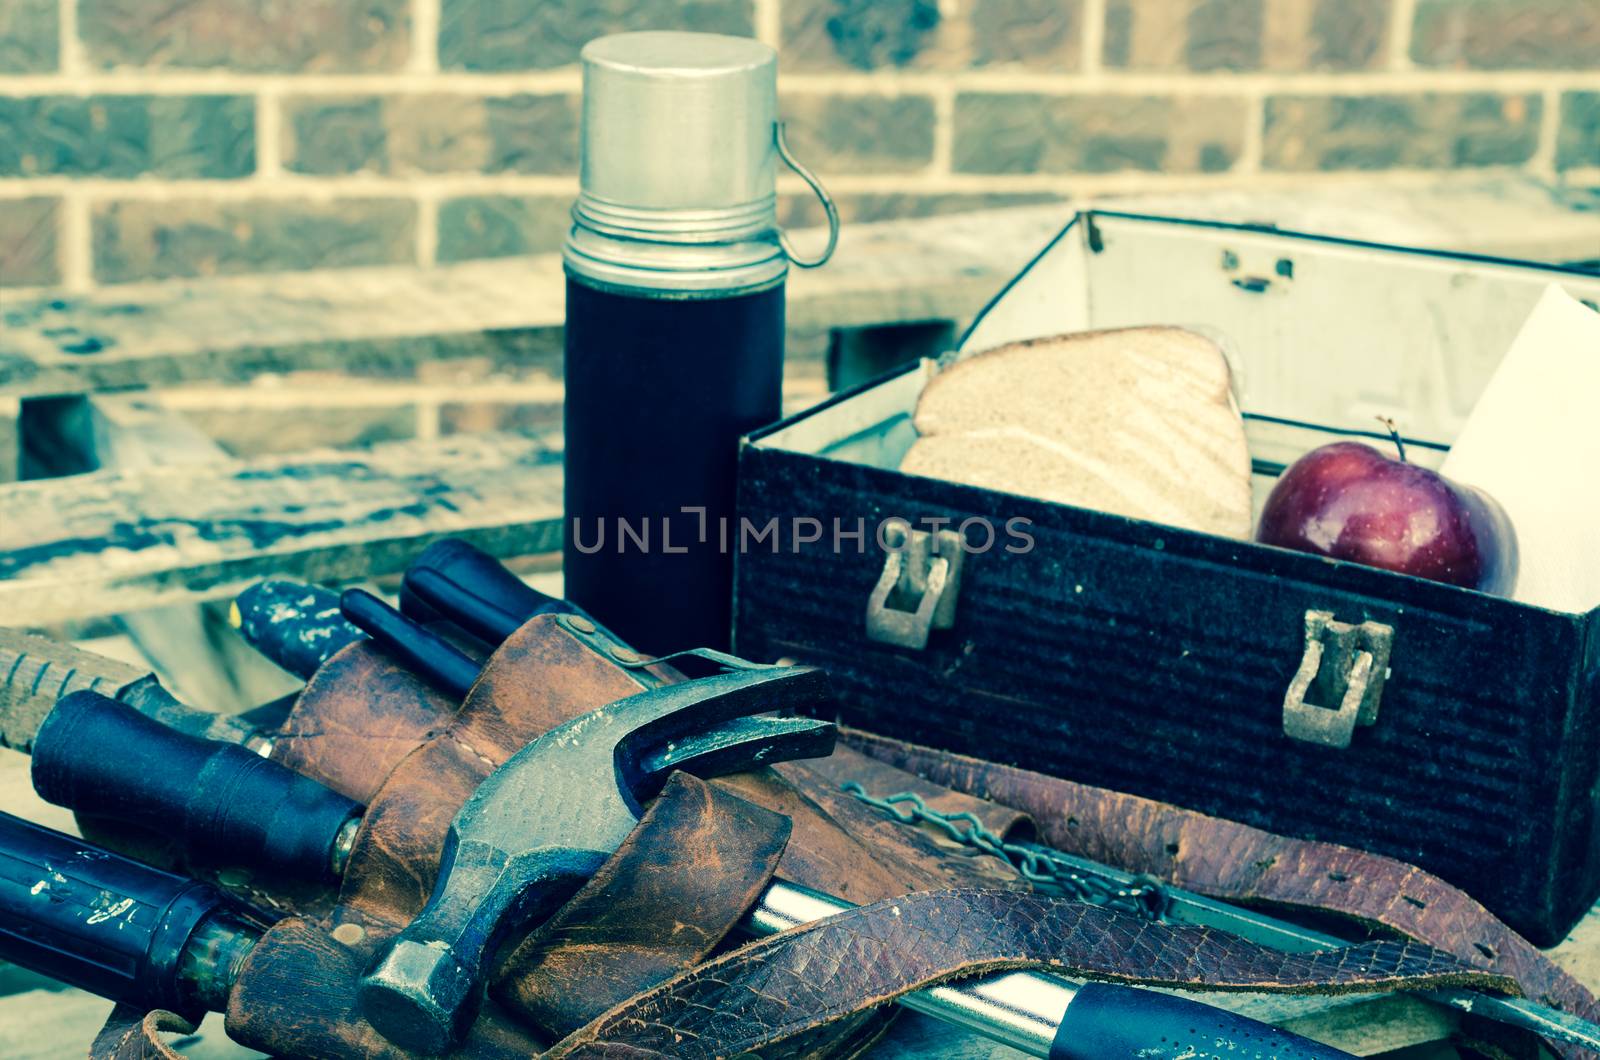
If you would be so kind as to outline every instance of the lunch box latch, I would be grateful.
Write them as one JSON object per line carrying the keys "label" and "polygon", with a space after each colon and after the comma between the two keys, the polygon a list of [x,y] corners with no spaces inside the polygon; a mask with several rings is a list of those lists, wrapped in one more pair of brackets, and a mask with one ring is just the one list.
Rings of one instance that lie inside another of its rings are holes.
{"label": "lunch box latch", "polygon": [[1283,705],[1283,731],[1290,739],[1340,749],[1349,747],[1355,727],[1375,725],[1384,682],[1388,675],[1394,628],[1371,620],[1355,625],[1336,621],[1332,612],[1309,610],[1305,614],[1305,643],[1299,667],[1288,687]]}
{"label": "lunch box latch", "polygon": [[950,629],[954,623],[964,549],[961,535],[954,530],[918,531],[900,522],[889,522],[882,528],[882,540],[888,551],[881,574],[870,595],[866,610],[867,639],[919,651],[925,648],[932,629]]}

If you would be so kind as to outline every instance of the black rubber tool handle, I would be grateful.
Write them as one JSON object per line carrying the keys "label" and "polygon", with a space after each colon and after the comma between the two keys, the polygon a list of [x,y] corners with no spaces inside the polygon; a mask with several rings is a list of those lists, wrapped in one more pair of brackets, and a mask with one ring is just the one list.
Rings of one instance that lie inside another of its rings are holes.
{"label": "black rubber tool handle", "polygon": [[[246,921],[246,911],[208,885],[166,873],[76,838],[0,813],[0,958],[104,997],[141,1005],[141,1011],[160,1008],[195,1017],[225,996],[232,970],[260,932]],[[205,939],[204,952],[221,963],[202,960],[190,945],[197,937]]]}
{"label": "black rubber tool handle", "polygon": [[424,549],[409,566],[403,581],[399,599],[401,612],[420,622],[455,619],[417,591],[414,582],[416,574],[426,571],[455,584],[462,590],[504,613],[519,617],[521,621],[543,613],[583,614],[576,606],[533,589],[503,566],[497,559],[461,539],[447,538],[436,542]]}
{"label": "black rubber tool handle", "polygon": [[480,673],[480,664],[446,640],[364,590],[352,589],[345,592],[341,598],[341,609],[348,620],[367,633],[378,646],[407,669],[457,701],[463,700]]}
{"label": "black rubber tool handle", "polygon": [[36,735],[31,776],[40,797],[78,812],[127,822],[180,838],[186,851],[212,865],[258,869],[282,878],[331,879],[338,875],[334,856],[346,823],[361,812],[360,805],[287,768],[234,744],[197,738],[161,725],[125,704],[90,691],[63,697]]}
{"label": "black rubber tool handle", "polygon": [[329,589],[285,579],[269,579],[249,587],[236,598],[231,616],[242,637],[265,657],[286,671],[308,680],[328,658],[351,643],[364,637],[363,632],[342,617],[339,594]]}
{"label": "black rubber tool handle", "polygon": [[1078,989],[1061,1024],[1050,1053],[1050,1060],[1283,1060],[1353,1060],[1352,1055],[1251,1019],[1173,995],[1123,986],[1089,983]]}
{"label": "black rubber tool handle", "polygon": [[412,599],[424,603],[433,611],[489,645],[500,645],[530,617],[508,612],[495,603],[473,593],[433,570],[423,569],[409,572],[406,583],[412,594]]}

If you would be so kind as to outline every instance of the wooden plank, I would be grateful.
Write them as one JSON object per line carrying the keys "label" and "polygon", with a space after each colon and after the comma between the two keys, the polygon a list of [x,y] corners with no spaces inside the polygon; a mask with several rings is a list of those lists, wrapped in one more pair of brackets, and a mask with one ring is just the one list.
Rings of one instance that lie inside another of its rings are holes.
{"label": "wooden plank", "polygon": [[1312,998],[1263,995],[1232,995],[1222,1006],[1358,1056],[1371,1056],[1449,1039],[1459,1023],[1453,1013],[1417,998],[1403,995],[1373,995],[1349,997]]}
{"label": "wooden plank", "polygon": [[[83,1055],[110,1008],[110,1003],[77,990],[35,990],[0,1000],[0,1055],[10,1060],[75,1060]],[[947,1060],[1022,1060],[1027,1054],[914,1013],[904,1013],[869,1054],[877,1060],[914,1060],[937,1057]],[[212,1013],[196,1035],[173,1042],[189,1060],[248,1060],[262,1055],[230,1042],[223,1031],[221,1017]],[[1360,1040],[1373,1040],[1368,1028],[1357,1026],[1344,1038],[1310,1035],[1361,1057],[1390,1051],[1367,1048]]]}
{"label": "wooden plank", "polygon": [[209,436],[179,414],[158,406],[138,393],[108,393],[90,396],[85,403],[90,415],[89,433],[96,463],[102,468],[130,469],[168,465],[203,464],[225,459],[227,455]]}
{"label": "wooden plank", "polygon": [[[117,621],[176,696],[220,713],[237,713],[291,692],[299,683],[250,648],[229,625],[221,607],[188,602],[121,614]],[[127,472],[156,467],[202,466],[227,460],[227,453],[202,431],[179,414],[155,405],[136,392],[86,395],[81,399],[87,416],[86,432],[96,467]]]}
{"label": "wooden plank", "polygon": [[1595,993],[1600,993],[1600,904],[1597,904],[1575,927],[1566,939],[1547,953],[1552,959]]}
{"label": "wooden plank", "polygon": [[18,624],[42,625],[85,615],[123,612],[183,601],[232,595],[255,578],[274,573],[316,581],[347,580],[398,571],[418,551],[440,536],[461,535],[495,554],[524,555],[557,550],[560,543],[560,453],[542,440],[513,435],[481,435],[387,444],[360,450],[322,450],[286,457],[104,472],[0,487],[0,610]]}
{"label": "wooden plank", "polygon": [[[79,834],[72,811],[46,802],[37,795],[31,783],[29,755],[10,748],[0,748],[0,811],[73,835]],[[0,1056],[7,1055],[0,1049]]]}
{"label": "wooden plank", "polygon": [[[53,478],[101,469],[134,470],[162,465],[197,465],[227,459],[227,454],[206,435],[180,415],[152,403],[138,391],[71,396],[32,401],[24,423],[31,478]],[[286,693],[293,686],[289,678],[245,645],[227,624],[225,615],[198,603],[189,602],[119,615],[116,619],[169,689],[182,698],[230,714]]]}
{"label": "wooden plank", "polygon": [[190,381],[239,381],[260,373],[310,369],[396,373],[419,361],[470,356],[537,358],[553,354],[552,329],[560,324],[560,263],[548,257],[430,269],[359,269],[116,287],[85,296],[58,296],[12,305],[0,318],[7,325],[0,341],[0,391],[37,394],[162,385]]}
{"label": "wooden plank", "polygon": [[901,1013],[886,1033],[866,1054],[872,1060],[915,1060],[919,1058],[938,1057],[948,1060],[1026,1060],[1028,1054],[967,1031],[956,1028],[925,1015],[908,1011]]}
{"label": "wooden plank", "polygon": [[[61,294],[13,301],[0,315],[0,394],[53,394],[201,381],[234,383],[268,372],[314,369],[384,374],[407,373],[419,361],[471,357],[559,374],[564,281],[558,255],[462,263],[438,268],[355,269],[110,287],[85,296]],[[1106,208],[1235,221],[1270,222],[1283,227],[1376,240],[1547,260],[1600,258],[1600,213],[1577,198],[1523,177],[1465,184],[1456,181],[1405,188],[1349,183],[1289,191],[1217,191],[1101,200]],[[823,269],[791,273],[788,310],[792,350],[797,355],[817,357],[828,329],[923,321],[965,321],[1072,215],[1070,204],[846,226],[836,258]],[[796,233],[802,245],[816,239]]]}
{"label": "wooden plank", "polygon": [[[84,429],[95,468],[134,471],[148,467],[197,465],[221,461],[227,456],[215,442],[177,414],[155,408],[131,393],[83,395],[80,399],[87,421]],[[118,623],[176,696],[217,711],[231,713],[247,708],[210,643],[202,608],[187,602],[119,615]]]}
{"label": "wooden plank", "polygon": [[[560,374],[560,330],[564,316],[564,282],[558,255],[476,262],[429,269],[357,269],[106,288],[87,296],[40,297],[6,307],[0,319],[0,394],[50,394],[203,381],[241,381],[262,373],[309,369],[396,374],[426,360],[477,357]],[[849,228],[828,268],[791,275],[788,312],[791,333],[811,338],[795,347],[817,351],[816,332],[830,327],[969,317],[1071,213],[1058,207]]]}
{"label": "wooden plank", "polygon": [[[561,477],[559,442],[506,435],[405,441],[352,451],[323,450],[239,461],[203,449],[210,441],[131,393],[77,399],[93,423],[59,431],[65,439],[78,429],[98,438],[85,463],[126,458],[135,465],[0,488],[0,600],[12,625],[33,628],[84,617],[123,613],[124,624],[174,689],[220,712],[254,704],[289,690],[270,683],[278,675],[210,617],[201,625],[164,607],[229,597],[254,578],[273,575],[323,581],[375,578],[402,569],[412,553],[445,533],[468,536],[501,556],[533,556],[560,548]],[[227,653],[230,672],[241,676],[232,689],[204,679],[198,654],[205,644]],[[826,393],[820,377],[800,376],[784,395],[791,410],[813,403]],[[193,456],[189,462],[163,467],[154,455],[167,448]]]}

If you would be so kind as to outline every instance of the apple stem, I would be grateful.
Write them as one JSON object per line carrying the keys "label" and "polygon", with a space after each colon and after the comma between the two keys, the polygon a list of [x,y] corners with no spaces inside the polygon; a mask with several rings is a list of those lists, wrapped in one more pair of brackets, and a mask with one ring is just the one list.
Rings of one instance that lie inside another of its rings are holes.
{"label": "apple stem", "polygon": [[1375,418],[1386,427],[1397,449],[1399,461],[1403,463],[1407,462],[1404,444],[1395,422],[1391,417],[1379,416]]}

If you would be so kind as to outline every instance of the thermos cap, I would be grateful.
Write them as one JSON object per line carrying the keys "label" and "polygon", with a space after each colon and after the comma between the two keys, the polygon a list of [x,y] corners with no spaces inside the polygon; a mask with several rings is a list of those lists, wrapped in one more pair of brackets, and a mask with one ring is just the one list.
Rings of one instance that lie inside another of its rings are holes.
{"label": "thermos cap", "polygon": [[773,204],[775,183],[774,125],[777,119],[776,51],[750,38],[682,32],[641,32],[607,36],[590,42],[582,51],[584,89],[581,179],[584,195],[616,206],[642,210],[724,210]]}
{"label": "thermos cap", "polygon": [[564,258],[569,272],[593,285],[661,292],[678,296],[716,296],[765,288],[783,280],[789,260],[776,220],[776,169],[782,147],[778,116],[776,51],[755,39],[687,32],[640,32],[594,39],[581,51],[584,84],[579,195]]}

